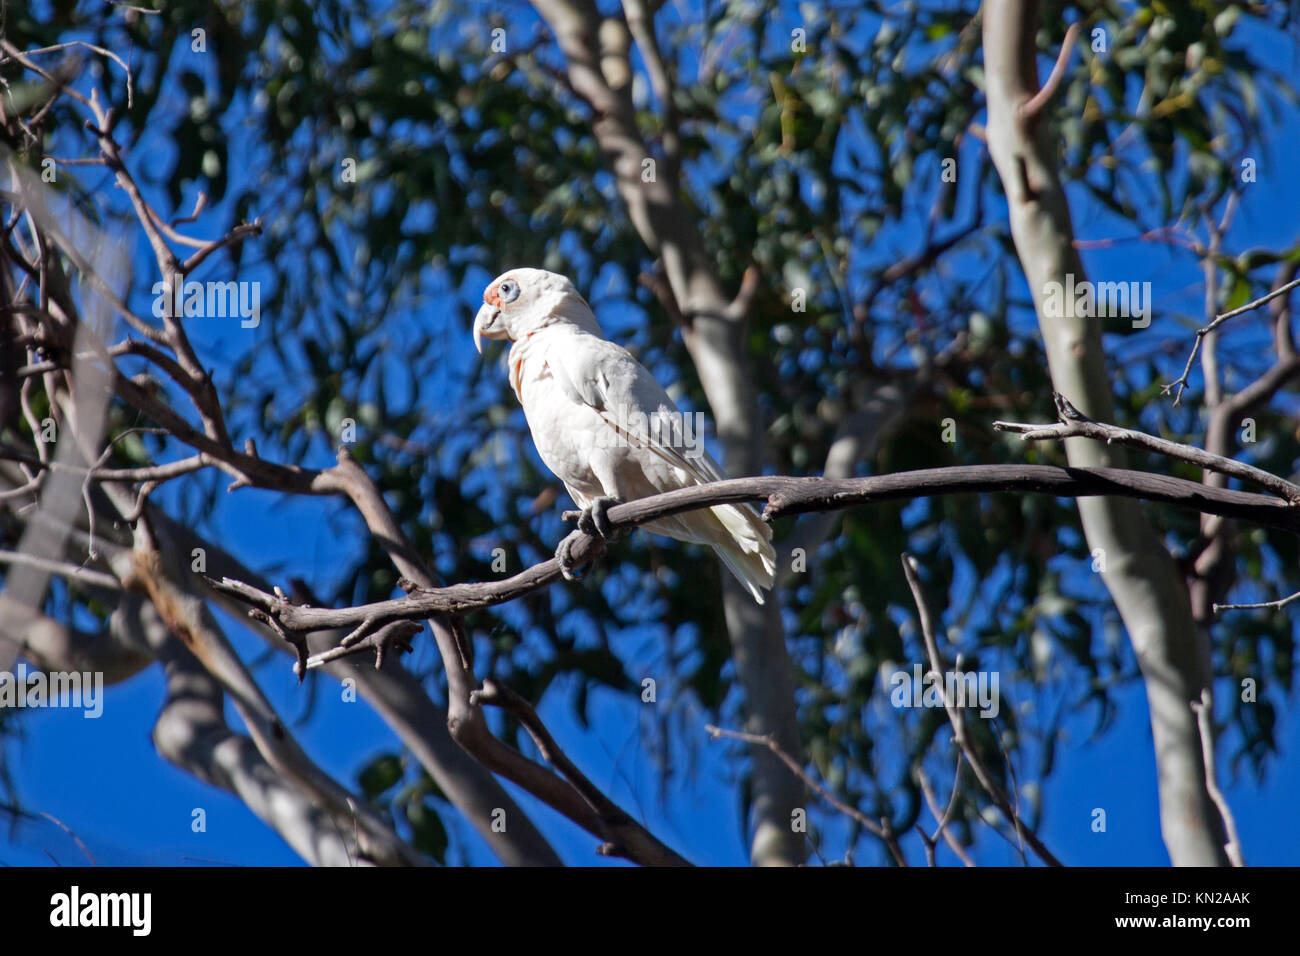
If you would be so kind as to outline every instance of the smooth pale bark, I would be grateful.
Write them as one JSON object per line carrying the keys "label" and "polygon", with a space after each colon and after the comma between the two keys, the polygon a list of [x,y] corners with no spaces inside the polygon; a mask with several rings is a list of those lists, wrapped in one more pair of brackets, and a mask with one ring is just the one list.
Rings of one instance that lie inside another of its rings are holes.
{"label": "smooth pale bark", "polygon": [[[786,644],[779,603],[774,597],[760,607],[730,575],[723,575],[724,610],[738,677],[745,694],[747,733],[773,736],[783,751],[797,758],[802,751],[795,700],[794,668]],[[697,315],[685,340],[712,408],[727,467],[733,475],[761,475],[765,452],[765,437],[755,389],[743,350],[744,319]],[[752,824],[751,861],[756,865],[799,865],[806,855],[802,837],[792,829],[792,813],[804,803],[803,783],[767,748],[751,747]]]}
{"label": "smooth pale bark", "polygon": [[[1145,683],[1156,756],[1162,835],[1174,865],[1227,865],[1220,817],[1207,792],[1198,725],[1191,706],[1209,681],[1184,579],[1136,501],[1114,498],[1090,498],[1077,502],[1089,549],[1104,556],[1103,577],[1131,639]],[[982,11],[989,150],[1005,189],[1013,238],[1035,304],[1054,387],[1087,416],[1100,421],[1113,421],[1113,399],[1102,350],[1102,324],[1126,319],[1054,317],[1043,307],[1048,283],[1084,282],[1086,276],[1076,248],[1068,204],[1057,170],[1055,141],[1043,109],[1037,118],[1024,115],[1022,108],[1039,90],[1035,33],[1040,18],[1037,0],[986,0]],[[1065,443],[1070,465],[1123,467],[1124,451],[1090,439],[1072,438]]]}
{"label": "smooth pale bark", "polygon": [[[350,678],[356,681],[358,692],[379,714],[478,833],[503,864],[510,866],[560,866],[561,860],[530,819],[497,780],[453,740],[447,728],[447,713],[428,696],[419,680],[394,659],[377,671],[369,658],[359,658],[333,663],[327,670],[338,679]],[[175,537],[179,554],[188,554],[201,547],[206,555],[208,573],[214,576],[239,576],[271,586],[226,552],[160,512],[152,519],[166,527],[167,533]],[[286,643],[251,620],[248,624],[280,652],[291,653]],[[506,833],[493,826],[493,813],[504,810],[511,822]],[[217,601],[236,617],[244,617],[243,609],[219,597]],[[338,639],[336,634],[328,633],[315,636],[313,647]]]}
{"label": "smooth pale bark", "polygon": [[[327,669],[337,678],[353,677],[360,696],[371,704],[505,865],[562,865],[559,857],[501,784],[449,736],[446,711],[433,702],[415,677],[395,660],[376,671],[370,658],[341,661]],[[0,638],[11,625],[31,646],[25,651],[44,667],[58,665],[58,669],[84,669],[87,644],[51,620],[26,624],[33,611],[6,598],[0,598]],[[151,508],[150,521],[175,545],[170,559],[185,567],[196,548],[204,553],[209,574],[238,577],[268,588],[272,585],[210,541],[195,534],[192,529]],[[99,660],[92,669],[105,668],[107,682],[121,671],[121,680],[152,660],[143,653],[138,606],[131,615],[113,614],[111,632],[117,643],[111,648],[99,647],[100,652],[112,651],[115,660]],[[24,478],[12,465],[0,462],[0,491],[20,485]],[[248,625],[284,654],[292,653],[285,642],[251,620]],[[493,810],[503,809],[513,823],[504,834],[492,828]],[[245,609],[218,595],[217,603],[239,620],[245,618]],[[197,776],[223,786],[234,781],[233,775],[219,781],[207,770]],[[68,523],[84,537],[85,511]],[[98,520],[105,533],[117,535],[106,513]],[[322,644],[338,635],[324,633],[313,638]],[[241,737],[240,752],[253,744]],[[124,604],[138,605],[141,601],[127,599]],[[235,762],[246,767],[244,755]],[[108,544],[101,536],[101,549]],[[242,787],[226,786],[238,792]]]}
{"label": "smooth pale bark", "polygon": [[[315,866],[346,866],[369,865],[356,846],[347,820],[330,813],[268,763],[250,739],[231,731],[224,719],[221,686],[191,657],[179,653],[165,664],[167,695],[152,735],[157,750],[166,760],[196,778],[234,794],[269,827],[279,834],[308,864]],[[218,842],[214,842],[213,858],[222,859]],[[397,855],[391,862],[417,862]],[[393,848],[400,842],[394,833]]]}

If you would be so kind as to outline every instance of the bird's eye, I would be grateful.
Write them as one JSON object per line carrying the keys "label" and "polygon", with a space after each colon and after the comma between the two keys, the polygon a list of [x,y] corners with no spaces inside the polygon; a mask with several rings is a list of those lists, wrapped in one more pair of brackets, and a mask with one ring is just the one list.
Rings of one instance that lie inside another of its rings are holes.
{"label": "bird's eye", "polygon": [[505,280],[498,286],[498,294],[502,302],[512,302],[518,297],[520,290],[519,286],[514,280]]}

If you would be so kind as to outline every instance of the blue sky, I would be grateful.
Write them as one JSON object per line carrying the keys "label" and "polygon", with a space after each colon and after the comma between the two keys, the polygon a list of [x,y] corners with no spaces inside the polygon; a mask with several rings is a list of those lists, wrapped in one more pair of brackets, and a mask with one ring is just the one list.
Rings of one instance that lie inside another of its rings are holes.
{"label": "blue sky", "polygon": [[[52,814],[79,836],[100,865],[300,865],[301,859],[238,801],[159,761],[148,738],[163,690],[160,673],[153,668],[131,682],[109,689],[103,718],[89,721],[73,710],[31,711],[24,716],[24,742],[8,744],[27,807]],[[1059,766],[1045,788],[1048,811],[1039,835],[1062,860],[1071,865],[1168,865],[1159,830],[1153,754],[1144,694],[1138,684],[1119,692],[1119,716],[1108,734],[1087,744],[1085,728],[1071,728],[1061,746]],[[592,730],[582,730],[558,694],[541,711],[552,731],[595,782],[666,841],[698,863],[744,866],[748,856],[736,824],[736,794],[719,744],[706,745],[696,772],[673,789],[666,807],[659,805],[654,772],[639,744],[638,711],[642,706],[599,691],[594,698]],[[1249,864],[1296,865],[1300,833],[1293,798],[1300,789],[1300,720],[1285,710],[1278,729],[1280,754],[1262,787],[1247,774],[1224,785],[1238,825]],[[398,749],[394,737],[365,704],[342,704],[335,693],[323,692],[312,720],[297,731],[301,741],[326,769],[349,781],[373,754]],[[12,865],[83,865],[87,860],[70,838],[49,822],[22,824],[0,847],[0,864]],[[565,860],[572,864],[609,865],[593,853],[597,841],[542,807],[535,815]],[[303,697],[286,666],[262,672],[262,684],[285,716],[301,712]],[[988,865],[1019,865],[1018,854],[995,837],[982,839],[977,860]],[[490,864],[493,858],[470,828],[448,819],[474,863]],[[191,811],[198,806],[207,812],[207,833],[190,832]],[[834,859],[843,851],[832,829],[823,840],[823,852]],[[1091,831],[1092,813],[1099,806],[1107,811],[1107,832]],[[918,844],[909,848],[915,863],[923,862]],[[945,848],[939,862],[955,863]]]}
{"label": "blue sky", "polygon": [[[99,864],[205,865],[298,865],[299,858],[237,800],[169,766],[158,757],[148,737],[164,694],[161,673],[155,667],[108,691],[103,718],[89,721],[73,710],[26,711],[21,717],[21,737],[4,742],[25,808],[52,815],[81,839]],[[724,745],[706,740],[702,713],[687,718],[697,729],[693,766],[679,768],[665,801],[660,799],[658,776],[639,729],[646,705],[601,691],[593,692],[591,726],[584,728],[574,719],[563,683],[542,701],[541,714],[578,764],[621,805],[696,863],[743,865],[748,856],[737,814],[736,766]],[[1102,738],[1088,742],[1090,727],[1081,717],[1067,723],[1055,772],[1046,785],[1042,838],[1066,863],[1084,865],[1163,865],[1169,861],[1160,838],[1151,738],[1143,691],[1136,682],[1117,691],[1118,718]],[[204,525],[251,566],[330,584],[356,540],[356,524],[330,502],[292,500],[254,489],[219,497],[216,512]],[[1277,734],[1280,749],[1262,785],[1247,774],[1233,779],[1221,759],[1220,770],[1250,864],[1300,864],[1300,822],[1294,812],[1294,795],[1300,791],[1300,723],[1290,708],[1281,709]],[[1289,109],[1275,130],[1270,155],[1260,157],[1258,182],[1248,189],[1227,246],[1284,246],[1295,240],[1300,220],[1278,212],[1300,210],[1300,182],[1293,157],[1300,154],[1300,117]],[[310,754],[343,782],[354,786],[359,770],[377,754],[401,750],[394,736],[364,703],[344,703],[332,681],[317,688],[311,719],[293,728]],[[1155,283],[1157,313],[1201,315],[1201,273],[1157,244],[1123,242],[1083,253],[1091,275],[1139,274]],[[45,820],[17,826],[0,839],[0,865],[80,864],[86,859],[62,829]],[[568,863],[620,865],[593,854],[597,841],[522,794],[517,794]],[[287,658],[277,655],[256,674],[281,715],[292,723],[308,708],[308,696],[290,672]],[[1071,197],[1076,232],[1081,239],[1123,237],[1127,230],[1078,190]],[[457,314],[429,300],[428,312],[395,316],[393,321],[432,328],[473,361],[472,347],[456,319],[441,322],[432,316]],[[238,331],[216,327],[192,329],[200,354],[220,370],[233,352],[246,346]],[[472,830],[448,814],[454,844],[470,862],[488,864],[493,858]],[[977,844],[980,863],[1017,865],[1017,853],[986,832]],[[263,653],[265,645],[230,619],[222,619],[247,661]],[[842,854],[843,824],[830,817],[821,843],[828,860]],[[437,666],[428,636],[418,638],[411,666],[428,671]],[[1260,36],[1279,50],[1274,66],[1298,76],[1289,47]],[[207,832],[191,833],[191,811],[200,806],[207,812]],[[1105,834],[1091,831],[1093,811],[1100,806],[1108,814]],[[1240,339],[1225,336],[1224,350],[1255,341],[1247,330]],[[1187,328],[1169,322],[1164,329],[1191,342]],[[903,251],[918,236],[889,236]],[[919,842],[906,843],[914,863],[922,862]],[[317,447],[312,465],[328,464],[326,450]],[[176,492],[168,488],[157,500],[176,505]],[[607,328],[620,329],[629,316],[616,316]],[[259,334],[273,334],[273,315]],[[939,861],[955,862],[945,849]]]}

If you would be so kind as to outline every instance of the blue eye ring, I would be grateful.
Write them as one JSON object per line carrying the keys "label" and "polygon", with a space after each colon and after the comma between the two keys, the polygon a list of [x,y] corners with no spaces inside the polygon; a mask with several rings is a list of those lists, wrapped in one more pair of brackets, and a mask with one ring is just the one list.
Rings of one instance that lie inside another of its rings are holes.
{"label": "blue eye ring", "polygon": [[517,282],[508,278],[499,284],[498,289],[498,296],[503,303],[513,302],[520,295],[520,288]]}

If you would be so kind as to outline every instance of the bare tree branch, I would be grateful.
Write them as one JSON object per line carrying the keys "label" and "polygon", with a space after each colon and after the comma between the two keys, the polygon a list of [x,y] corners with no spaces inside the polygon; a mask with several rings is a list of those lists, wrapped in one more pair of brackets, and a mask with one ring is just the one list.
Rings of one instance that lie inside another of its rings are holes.
{"label": "bare tree branch", "polygon": [[1246,304],[1219,315],[1211,322],[1205,326],[1196,330],[1194,343],[1181,376],[1173,382],[1161,387],[1164,394],[1175,392],[1175,405],[1179,404],[1183,391],[1187,385],[1191,369],[1204,339],[1213,333],[1223,324],[1230,319],[1253,310],[1283,295],[1300,286],[1300,277],[1270,290],[1264,295]]}
{"label": "bare tree branch", "polygon": [[[988,769],[970,737],[963,712],[957,708],[946,684],[941,682],[944,707],[954,732],[957,743],[981,785],[1010,824],[1021,841],[1029,845],[1047,865],[1059,867],[1063,865],[1042,843],[1034,832],[1022,822],[1012,801]],[[932,674],[943,675],[943,665],[939,654],[933,619],[917,574],[917,563],[911,555],[905,554],[901,558],[904,572],[918,609],[921,629]]]}
{"label": "bare tree branch", "polygon": [[804,770],[796,760],[782,750],[778,742],[770,735],[757,735],[722,728],[709,724],[704,728],[713,738],[728,738],[767,748],[782,761],[794,775],[840,813],[856,821],[885,844],[897,864],[901,867],[908,866],[896,836],[888,826],[888,820],[874,821],[856,808],[838,799]]}
{"label": "bare tree branch", "polygon": [[1235,821],[1227,801],[1218,786],[1213,744],[1213,700],[1211,690],[1205,689],[1200,701],[1192,703],[1191,707],[1197,718],[1201,736],[1206,772],[1206,784],[1211,795],[1219,809],[1223,819],[1227,835],[1225,850],[1234,867],[1245,867],[1241,843],[1237,831]]}
{"label": "bare tree branch", "polygon": [[[764,516],[768,518],[894,500],[973,492],[1030,492],[1062,497],[1118,496],[1163,503],[1197,512],[1224,515],[1300,535],[1300,510],[1272,496],[1208,487],[1186,479],[1119,469],[1016,465],[955,466],[844,480],[774,476],[726,480],[637,499],[611,507],[606,514],[613,528],[626,529],[675,514],[722,504],[766,501]],[[509,602],[562,578],[558,560],[551,557],[507,579],[415,589],[405,597],[337,610],[297,605],[283,597],[232,579],[211,580],[213,587],[277,621],[288,633],[375,627],[397,620],[419,620],[434,615],[464,615],[468,612]],[[570,552],[578,567],[595,559],[606,547],[598,537],[579,535]]]}
{"label": "bare tree branch", "polygon": [[1225,610],[1252,609],[1280,609],[1300,599],[1300,592],[1296,592],[1283,598],[1265,602],[1253,603],[1214,604],[1213,609],[1216,613]]}
{"label": "bare tree branch", "polygon": [[[471,702],[477,705],[488,704],[503,708],[518,717],[530,734],[542,755],[580,793],[610,833],[611,840],[597,850],[603,855],[628,856],[627,843],[643,840],[644,831],[632,818],[599,790],[576,766],[558,745],[529,702],[504,684],[488,679],[483,682],[482,688],[471,695]],[[661,866],[689,866],[689,862],[666,847],[661,847],[658,858],[642,861]]]}
{"label": "bare tree branch", "polygon": [[1021,118],[1027,123],[1034,123],[1055,94],[1064,78],[1071,54],[1081,28],[1081,23],[1076,21],[1069,26],[1059,51],[1057,59],[1047,80],[1033,98],[1021,106],[1020,111]]}
{"label": "bare tree branch", "polygon": [[941,835],[949,847],[966,867],[975,867],[975,862],[948,827],[955,810],[960,792],[960,784],[964,755],[959,753],[956,761],[957,765],[948,803],[941,813],[934,789],[923,769],[919,765],[916,769],[917,780],[927,804],[937,821],[937,825],[934,834],[926,834],[918,823],[917,828],[927,846],[927,857],[931,866],[935,865],[934,849]]}
{"label": "bare tree branch", "polygon": [[[677,865],[682,859],[629,817],[619,819],[617,839],[612,838],[608,821],[572,783],[536,764],[492,734],[473,695],[479,689],[473,672],[472,649],[460,618],[442,609],[434,609],[420,618],[427,618],[433,631],[448,681],[448,724],[454,739],[489,769],[506,777],[607,842],[604,851],[619,854],[646,865]],[[337,466],[320,473],[316,482],[321,490],[341,492],[351,500],[403,576],[423,589],[436,586],[435,578],[399,526],[378,488],[342,448]],[[277,615],[265,614],[266,623],[284,627]],[[349,625],[354,629],[365,622],[359,620]]]}
{"label": "bare tree branch", "polygon": [[1029,424],[994,421],[993,427],[999,430],[1018,433],[1024,441],[1060,440],[1071,437],[1080,436],[1146,449],[1251,483],[1277,494],[1292,504],[1300,504],[1300,487],[1271,473],[1239,461],[1138,431],[1093,421],[1080,413],[1059,393],[1053,393],[1061,423],[1050,425]]}
{"label": "bare tree branch", "polygon": [[[154,657],[142,650],[143,644],[126,634],[121,615],[115,612],[105,627],[95,632],[86,632],[64,624],[0,594],[0,634],[14,641],[20,655],[44,671],[91,672],[101,674],[105,684],[115,684],[133,677],[154,662]],[[120,592],[119,607],[140,598]]]}
{"label": "bare tree branch", "polygon": [[117,578],[111,575],[67,562],[45,558],[39,556],[18,551],[0,550],[0,565],[24,565],[48,571],[66,578],[71,582],[89,584],[104,588],[117,589],[121,587]]}

